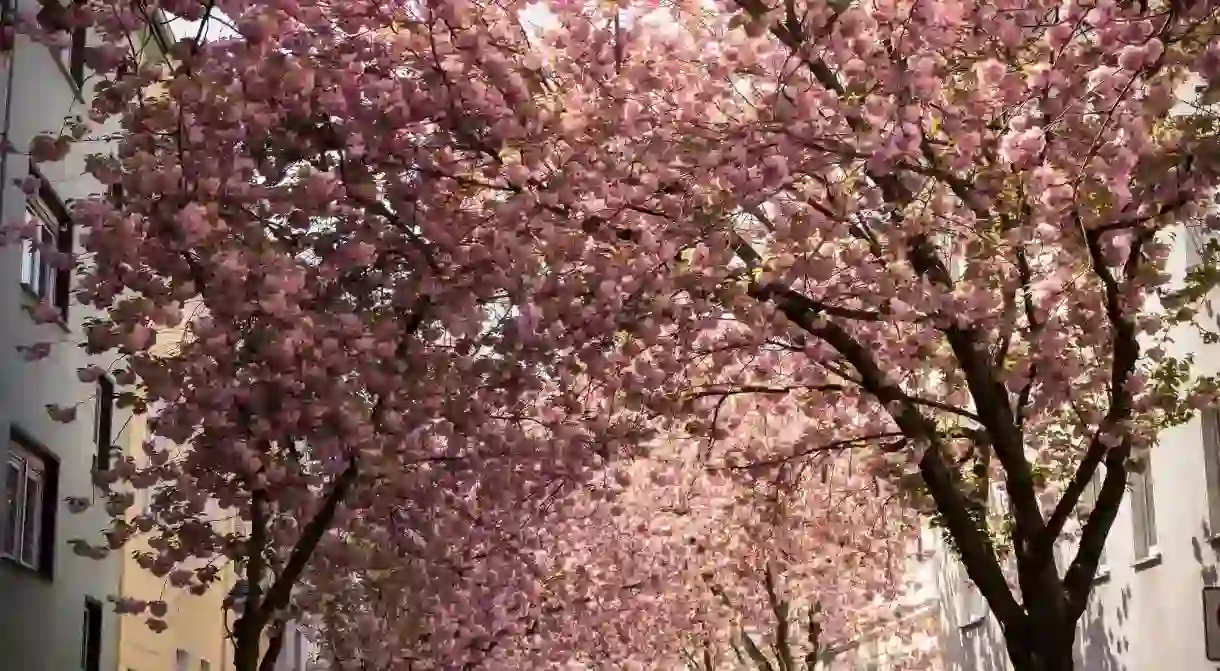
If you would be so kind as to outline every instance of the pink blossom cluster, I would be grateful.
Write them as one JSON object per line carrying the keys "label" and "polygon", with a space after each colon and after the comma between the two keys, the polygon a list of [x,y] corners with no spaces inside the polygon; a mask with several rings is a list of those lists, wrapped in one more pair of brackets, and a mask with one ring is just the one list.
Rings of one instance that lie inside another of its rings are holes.
{"label": "pink blossom cluster", "polygon": [[[882,565],[931,498],[1006,631],[1071,628],[1056,618],[1080,605],[1112,516],[1087,521],[1080,554],[1064,582],[1041,580],[1046,563],[1033,554],[1055,539],[1099,462],[1108,468],[1100,509],[1118,507],[1129,455],[1154,445],[1157,432],[1214,400],[1217,385],[1165,349],[1216,279],[1202,270],[1175,284],[1174,235],[1203,221],[1220,176],[1213,111],[1220,61],[1216,2],[876,0],[542,2],[543,25],[527,25],[523,2],[280,0],[92,0],[71,13],[102,36],[88,58],[101,82],[90,118],[122,123],[117,152],[91,157],[90,171],[111,193],[73,208],[86,234],[76,296],[102,314],[86,326],[88,352],[121,354],[116,377],[137,408],[157,407],[143,462],[128,460],[102,476],[116,517],[106,547],[151,533],[150,571],[204,589],[217,574],[181,568],[196,559],[249,558],[250,537],[211,526],[208,506],[234,509],[257,527],[273,574],[308,547],[308,571],[295,603],[326,621],[336,653],[386,669],[560,663],[650,669],[688,641],[716,641],[777,621],[763,575],[793,609],[822,603],[825,635],[843,640],[866,628],[895,587]],[[1012,505],[1025,602],[1013,597],[994,545],[969,522],[967,482],[979,474],[997,477]],[[169,64],[121,58],[129,35],[161,10],[195,20],[226,16],[232,36],[172,44]],[[74,137],[41,135],[28,149],[36,162],[63,158]],[[147,513],[130,516],[124,491],[158,486]],[[169,352],[156,341],[167,326],[187,333]],[[24,20],[22,29],[53,42],[59,29]],[[1009,649],[1022,669],[1030,658],[1019,640]],[[22,355],[47,357],[51,345],[35,342]]]}

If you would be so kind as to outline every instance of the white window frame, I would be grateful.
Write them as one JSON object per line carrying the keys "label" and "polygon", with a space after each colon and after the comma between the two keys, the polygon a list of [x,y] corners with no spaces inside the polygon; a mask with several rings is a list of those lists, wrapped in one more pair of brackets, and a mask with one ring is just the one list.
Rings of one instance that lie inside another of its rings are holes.
{"label": "white window frame", "polygon": [[[5,498],[5,516],[0,525],[0,555],[34,570],[41,570],[43,558],[42,529],[46,499],[48,469],[45,461],[15,441],[9,440],[9,455],[5,463],[4,481]],[[18,473],[17,488],[11,501],[7,500],[9,493],[8,477],[13,470]],[[32,483],[38,488],[32,501],[29,496],[29,489]],[[32,502],[33,510],[29,510]]]}
{"label": "white window frame", "polygon": [[[1096,506],[1104,480],[1106,471],[1104,463],[1098,465],[1082,493],[1080,499],[1080,503],[1084,511],[1079,515],[1082,528]],[[1095,581],[1108,577],[1110,571],[1107,560],[1107,550],[1103,544],[1094,576]]]}
{"label": "white window frame", "polygon": [[1155,509],[1154,480],[1150,453],[1140,457],[1143,463],[1135,469],[1129,470],[1129,483],[1131,490],[1129,497],[1133,534],[1133,554],[1136,565],[1160,558],[1160,553],[1157,542],[1158,538]]}
{"label": "white window frame", "polygon": [[40,196],[30,195],[26,202],[26,212],[27,222],[38,222],[38,236],[41,243],[41,248],[31,240],[23,240],[21,247],[21,283],[24,288],[36,297],[53,305],[57,305],[56,287],[58,270],[47,262],[42,248],[48,248],[54,251],[58,250],[62,224],[45,201]]}

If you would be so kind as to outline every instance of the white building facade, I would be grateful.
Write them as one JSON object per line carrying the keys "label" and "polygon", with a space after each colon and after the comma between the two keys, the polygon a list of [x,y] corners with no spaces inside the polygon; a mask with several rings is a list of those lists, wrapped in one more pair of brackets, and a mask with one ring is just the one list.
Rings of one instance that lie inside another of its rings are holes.
{"label": "white building facade", "polygon": [[[1151,450],[1144,473],[1131,473],[1128,490],[1108,538],[1090,602],[1078,626],[1075,668],[1079,671],[1138,671],[1157,669],[1180,671],[1214,671],[1220,667],[1220,410],[1213,407],[1181,426],[1164,431],[1158,446]],[[942,609],[941,645],[946,671],[998,671],[1010,669],[1000,627],[954,557],[942,545],[930,560],[939,576]],[[1174,337],[1180,352],[1194,352],[1200,373],[1220,372],[1220,346],[1204,344],[1195,332],[1183,332]],[[1175,260],[1179,272],[1198,259],[1196,235],[1179,232]],[[1220,331],[1216,311],[1200,316],[1212,331]],[[1060,564],[1070,559],[1071,548],[1064,547]]]}
{"label": "white building facade", "polygon": [[[90,311],[70,299],[76,281],[71,272],[54,267],[43,253],[26,243],[0,247],[0,463],[4,468],[0,506],[0,668],[27,671],[114,671],[117,667],[117,619],[107,598],[117,593],[121,566],[116,553],[101,561],[75,555],[69,541],[80,538],[96,543],[110,520],[98,504],[78,515],[69,511],[65,498],[78,496],[101,505],[100,493],[91,482],[95,463],[105,467],[128,416],[115,406],[114,387],[108,378],[86,385],[77,378],[78,370],[94,363],[110,368],[116,357],[89,357],[77,344],[84,341],[83,321]],[[83,51],[91,36],[75,30],[71,47],[58,53],[22,37],[0,65],[0,131],[16,152],[0,154],[0,221],[36,220],[45,247],[61,251],[79,250],[79,233],[69,214],[72,200],[100,192],[101,185],[84,173],[84,156],[102,146],[91,141],[60,162],[33,166],[24,152],[35,135],[67,133],[67,117],[85,116],[92,83],[84,64]],[[4,20],[11,23],[16,12],[46,21],[58,20],[45,0],[3,0]],[[35,324],[28,310],[42,301],[59,311],[59,323]],[[18,349],[42,342],[57,342],[48,358],[31,362]],[[49,417],[48,406],[75,408],[76,420],[64,424]],[[42,185],[28,193],[18,184],[34,172],[42,177]]]}

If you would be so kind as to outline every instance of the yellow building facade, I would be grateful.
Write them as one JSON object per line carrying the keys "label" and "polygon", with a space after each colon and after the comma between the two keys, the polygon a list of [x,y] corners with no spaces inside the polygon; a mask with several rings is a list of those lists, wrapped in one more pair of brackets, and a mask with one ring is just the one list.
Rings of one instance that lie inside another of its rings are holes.
{"label": "yellow building facade", "polygon": [[[169,626],[165,631],[155,632],[146,625],[145,616],[130,615],[119,618],[118,671],[226,671],[232,667],[233,648],[228,635],[228,615],[222,602],[234,582],[232,567],[222,568],[220,582],[203,595],[194,595],[185,590],[171,586],[166,579],[155,576],[135,562],[135,554],[150,549],[145,539],[137,535],[122,551],[123,561],[119,594],[124,597],[150,601],[165,601],[168,610],[163,619]],[[159,15],[139,45],[137,58],[143,62],[169,62],[168,47],[174,39],[165,20]],[[148,415],[136,415],[122,431],[116,443],[125,457],[130,457],[142,464],[146,458],[140,447],[149,436]],[[167,352],[185,335],[181,329],[167,329],[158,333],[157,349]],[[136,507],[148,506],[149,491],[139,491],[136,496]],[[160,92],[154,88],[145,94],[155,96]]]}
{"label": "yellow building facade", "polygon": [[[228,566],[221,571],[222,580],[203,595],[194,595],[185,590],[171,586],[166,578],[157,577],[136,563],[135,553],[151,550],[142,537],[136,537],[124,550],[120,590],[121,596],[148,601],[163,601],[168,605],[164,619],[168,624],[168,630],[156,632],[149,628],[142,616],[124,616],[119,620],[119,671],[224,671],[231,667],[233,654],[228,635],[227,614],[222,602],[233,582],[232,570]],[[144,457],[139,447],[148,436],[147,416],[136,416],[128,426],[121,444],[125,455],[141,461]],[[137,506],[146,505],[149,498],[146,491],[137,494]]]}

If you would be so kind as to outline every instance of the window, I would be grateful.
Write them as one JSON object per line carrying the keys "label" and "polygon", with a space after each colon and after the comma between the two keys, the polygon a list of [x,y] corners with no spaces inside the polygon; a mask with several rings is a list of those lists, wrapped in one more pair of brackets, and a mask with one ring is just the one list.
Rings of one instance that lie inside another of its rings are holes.
{"label": "window", "polygon": [[10,441],[4,476],[5,498],[4,518],[2,527],[3,539],[0,555],[27,567],[43,572],[47,577],[51,577],[52,553],[54,545],[54,518],[56,495],[57,463],[37,453],[30,442],[15,434]]}
{"label": "window", "polygon": [[58,308],[63,319],[67,321],[70,293],[70,269],[57,267],[46,252],[47,249],[64,254],[71,254],[73,241],[73,227],[65,209],[44,179],[39,195],[28,198],[26,211],[27,221],[37,225],[38,244],[29,239],[22,243],[21,282],[23,287],[34,296]]}
{"label": "window", "polygon": [[968,575],[965,566],[959,563],[958,568],[958,592],[956,596],[957,618],[959,627],[967,627],[982,621],[986,615],[986,602],[981,592]]}
{"label": "window", "polygon": [[1204,471],[1207,487],[1209,534],[1213,537],[1220,535],[1220,409],[1214,408],[1208,408],[1200,413],[1202,429],[1202,445],[1204,453]]}
{"label": "window", "polygon": [[[87,44],[87,32],[85,26],[80,26],[73,29],[71,37],[68,68],[70,78],[78,90],[83,89],[84,82],[85,52]],[[77,0],[77,4],[83,4],[83,0]]]}
{"label": "window", "polygon": [[103,613],[101,603],[95,599],[87,598],[85,602],[84,616],[82,632],[82,654],[81,664],[83,671],[100,671],[101,662]]}
{"label": "window", "polygon": [[[1080,502],[1082,507],[1081,524],[1085,523],[1095,507],[1100,495],[1101,487],[1104,482],[1105,474],[1105,464],[1099,464],[1091,479],[1082,493]],[[1098,562],[1096,572],[1096,577],[1103,577],[1109,573],[1106,564],[1106,551],[1103,546]]]}
{"label": "window", "polygon": [[1131,497],[1131,508],[1134,532],[1134,557],[1137,562],[1157,556],[1157,536],[1153,490],[1152,466],[1150,456],[1145,456],[1142,464],[1136,464],[1130,473]]}
{"label": "window", "polygon": [[304,671],[306,660],[306,640],[303,632],[298,625],[293,627],[294,637],[294,651],[293,656],[295,669],[298,671]]}
{"label": "window", "polygon": [[99,472],[109,469],[111,462],[113,443],[113,414],[115,402],[115,393],[113,381],[105,375],[98,379],[95,403],[95,427],[96,467]]}

